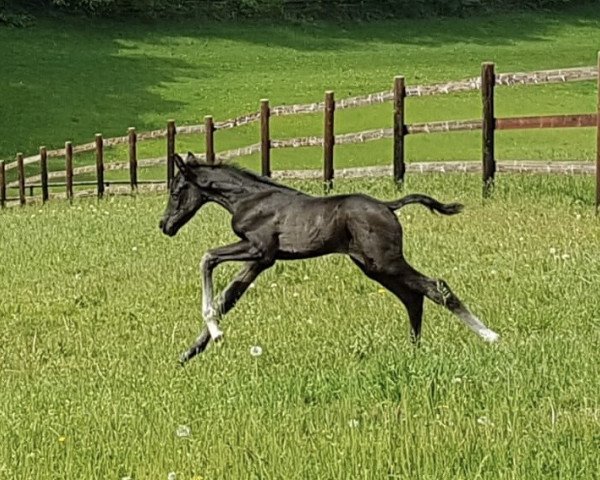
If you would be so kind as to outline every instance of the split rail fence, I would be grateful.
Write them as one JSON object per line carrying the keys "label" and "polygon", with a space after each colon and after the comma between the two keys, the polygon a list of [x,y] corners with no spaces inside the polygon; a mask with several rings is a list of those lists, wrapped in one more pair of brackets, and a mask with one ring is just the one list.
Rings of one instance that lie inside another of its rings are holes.
{"label": "split rail fence", "polygon": [[[600,208],[600,74],[600,51],[597,66],[521,73],[496,74],[494,63],[483,63],[480,77],[454,82],[421,86],[407,86],[404,76],[394,77],[393,90],[335,101],[334,92],[327,91],[323,102],[308,104],[270,107],[268,99],[261,100],[258,112],[216,123],[211,116],[205,116],[204,124],[176,127],[175,120],[168,120],[166,129],[138,133],[130,127],[126,136],[107,139],[96,133],[95,142],[74,146],[68,141],[63,149],[49,151],[44,147],[40,147],[39,154],[25,158],[21,153],[17,154],[17,161],[6,165],[0,161],[0,207],[11,201],[26,205],[26,190],[41,189],[42,202],[48,201],[50,188],[63,187],[69,200],[73,198],[75,186],[93,185],[99,198],[103,197],[106,186],[113,184],[128,184],[133,192],[143,183],[165,183],[165,180],[138,180],[138,168],[167,164],[167,187],[174,176],[174,159],[177,134],[205,134],[205,153],[200,155],[203,160],[211,164],[253,154],[261,154],[261,175],[271,176],[271,153],[272,149],[318,146],[323,147],[323,181],[326,189],[332,188],[334,176],[334,145],[359,143],[393,137],[392,163],[394,180],[400,184],[404,182],[407,169],[405,158],[405,138],[409,135],[482,130],[482,166],[483,196],[489,195],[492,189],[497,169],[495,158],[495,134],[496,130],[581,127],[597,127],[596,188],[596,209]],[[522,117],[496,118],[494,108],[494,92],[496,87],[521,84],[544,84],[594,80],[598,81],[598,101],[596,113]],[[482,97],[482,119],[405,124],[406,97],[445,94],[480,89]],[[335,111],[344,109],[376,104],[393,102],[393,127],[339,135],[335,135]],[[271,117],[317,113],[324,113],[324,137],[305,137],[280,140],[270,138],[270,121]],[[215,131],[239,127],[260,121],[260,142],[255,144],[229,151],[215,152]],[[167,141],[167,159],[137,160],[137,142],[165,137]],[[104,163],[104,148],[128,143],[128,162]],[[74,153],[95,152],[95,165],[73,168]],[[106,181],[104,175],[106,169],[115,170],[129,169],[129,180]],[[48,172],[48,158],[65,157],[65,171]],[[26,178],[25,165],[40,163],[40,174]],[[95,173],[95,181],[74,181],[74,175]],[[7,182],[7,171],[17,169],[18,181]],[[17,189],[18,196],[7,196],[7,189]],[[51,179],[63,178],[63,182],[50,183]],[[453,170],[449,164],[445,171]]]}

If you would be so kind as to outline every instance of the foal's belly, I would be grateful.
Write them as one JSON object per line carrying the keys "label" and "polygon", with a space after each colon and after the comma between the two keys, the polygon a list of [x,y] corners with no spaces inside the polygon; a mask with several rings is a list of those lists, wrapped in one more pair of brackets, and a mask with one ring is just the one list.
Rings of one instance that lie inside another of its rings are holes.
{"label": "foal's belly", "polygon": [[347,251],[348,241],[346,234],[344,218],[337,214],[336,209],[327,208],[314,209],[298,208],[286,213],[285,217],[281,219],[279,226],[278,244],[279,258],[285,259],[306,258],[332,253],[341,253]]}

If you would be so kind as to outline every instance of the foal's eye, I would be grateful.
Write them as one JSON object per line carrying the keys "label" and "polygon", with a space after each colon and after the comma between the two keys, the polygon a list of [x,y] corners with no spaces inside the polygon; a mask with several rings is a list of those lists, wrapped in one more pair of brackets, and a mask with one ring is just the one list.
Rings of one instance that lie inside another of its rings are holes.
{"label": "foal's eye", "polygon": [[180,185],[172,190],[170,194],[172,198],[176,198],[180,195],[182,191],[182,187]]}

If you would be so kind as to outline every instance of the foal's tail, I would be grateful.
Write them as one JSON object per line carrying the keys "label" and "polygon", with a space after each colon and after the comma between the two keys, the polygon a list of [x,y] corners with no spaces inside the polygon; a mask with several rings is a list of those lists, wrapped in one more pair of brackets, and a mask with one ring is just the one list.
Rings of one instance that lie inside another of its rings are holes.
{"label": "foal's tail", "polygon": [[463,205],[459,203],[444,204],[428,196],[420,194],[411,194],[397,200],[389,202],[383,202],[387,207],[394,211],[399,209],[407,205],[417,203],[424,205],[433,212],[438,212],[445,215],[453,215],[459,213],[463,209]]}

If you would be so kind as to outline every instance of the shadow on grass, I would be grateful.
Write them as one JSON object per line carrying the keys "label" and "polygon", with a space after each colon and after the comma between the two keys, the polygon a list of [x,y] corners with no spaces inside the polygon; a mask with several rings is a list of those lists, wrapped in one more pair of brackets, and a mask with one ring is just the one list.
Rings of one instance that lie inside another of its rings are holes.
{"label": "shadow on grass", "polygon": [[153,57],[140,50],[124,47],[119,39],[128,34],[126,25],[100,24],[87,20],[66,18],[61,20],[65,28],[58,30],[56,21],[40,20],[35,27],[24,29],[0,29],[0,51],[2,56],[0,94],[4,104],[0,121],[0,158],[13,160],[17,150],[29,155],[37,153],[39,145],[45,144],[49,148],[61,148],[68,139],[76,143],[92,142],[97,131],[106,137],[124,135],[128,126],[134,126],[142,131],[157,127],[146,120],[149,111],[168,119],[181,107],[181,102],[169,99],[170,84],[176,83],[191,67],[184,59],[175,57]]}

